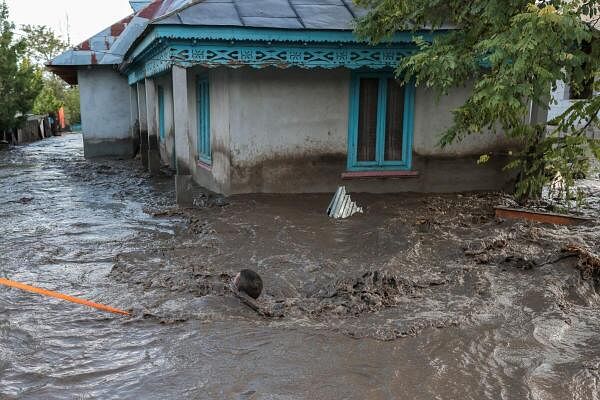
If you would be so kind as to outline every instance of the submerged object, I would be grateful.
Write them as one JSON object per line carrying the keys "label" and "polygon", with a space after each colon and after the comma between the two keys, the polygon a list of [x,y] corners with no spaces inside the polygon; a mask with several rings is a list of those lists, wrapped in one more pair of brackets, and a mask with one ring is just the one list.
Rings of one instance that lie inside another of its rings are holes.
{"label": "submerged object", "polygon": [[244,269],[239,273],[235,276],[233,283],[234,286],[238,291],[243,292],[252,298],[257,299],[261,295],[263,288],[263,282],[259,274],[254,271],[248,269]]}
{"label": "submerged object", "polygon": [[364,213],[363,209],[353,202],[349,194],[347,194],[345,186],[340,186],[337,190],[331,202],[328,207],[327,212],[328,216],[332,218],[339,219],[344,219],[349,217],[357,213]]}
{"label": "submerged object", "polygon": [[543,223],[559,225],[574,225],[590,223],[594,221],[592,218],[581,217],[573,215],[545,212],[523,209],[510,208],[499,206],[494,208],[496,218],[501,219],[509,219],[526,220]]}
{"label": "submerged object", "polygon": [[82,299],[56,292],[40,288],[17,282],[3,278],[0,278],[0,285],[25,291],[41,295],[43,296],[55,298],[97,309],[97,310],[128,316],[132,315],[130,313],[116,308]]}

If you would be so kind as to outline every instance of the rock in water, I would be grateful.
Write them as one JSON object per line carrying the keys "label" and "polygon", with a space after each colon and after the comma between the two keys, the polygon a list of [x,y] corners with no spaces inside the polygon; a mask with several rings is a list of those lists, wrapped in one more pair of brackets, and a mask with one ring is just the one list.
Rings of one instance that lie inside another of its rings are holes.
{"label": "rock in water", "polygon": [[234,279],[233,284],[237,290],[245,293],[253,299],[257,299],[261,295],[263,288],[263,283],[261,278],[259,274],[254,271],[247,269],[245,269],[236,275]]}

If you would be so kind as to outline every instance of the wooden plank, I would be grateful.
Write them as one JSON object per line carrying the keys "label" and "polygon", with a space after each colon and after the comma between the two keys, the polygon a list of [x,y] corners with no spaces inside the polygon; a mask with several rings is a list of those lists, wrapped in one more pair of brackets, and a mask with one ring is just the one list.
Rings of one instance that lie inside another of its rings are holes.
{"label": "wooden plank", "polygon": [[359,171],[357,172],[345,172],[341,174],[342,179],[381,179],[388,178],[392,179],[413,178],[419,178],[419,171]]}
{"label": "wooden plank", "polygon": [[577,225],[592,222],[594,219],[554,213],[539,212],[521,209],[502,207],[495,207],[495,214],[496,218],[526,220],[543,223],[562,225]]}

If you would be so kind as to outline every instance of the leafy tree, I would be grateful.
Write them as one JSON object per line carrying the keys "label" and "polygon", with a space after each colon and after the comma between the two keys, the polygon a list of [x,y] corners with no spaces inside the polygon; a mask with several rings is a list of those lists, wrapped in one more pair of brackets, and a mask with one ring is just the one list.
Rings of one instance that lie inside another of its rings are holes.
{"label": "leafy tree", "polygon": [[[47,83],[50,81],[46,79],[42,89],[34,101],[33,110],[34,114],[44,115],[56,112],[59,108],[63,107],[64,102],[57,97],[56,92],[52,85]],[[64,93],[64,89],[60,91]]]}
{"label": "leafy tree", "polygon": [[65,116],[69,124],[81,124],[80,101],[80,96],[79,87],[75,86],[67,89],[65,95]]}
{"label": "leafy tree", "polygon": [[[80,118],[79,91],[77,87],[69,87],[66,83],[56,76],[50,73],[44,74],[43,85],[43,89],[36,99],[34,107],[34,112],[40,114],[48,114],[57,111],[60,107],[64,107],[67,120],[71,123],[78,123]],[[38,63],[42,67],[68,48],[68,44],[64,41],[50,28],[46,26],[28,25],[23,25],[21,29],[25,34],[25,40],[27,43],[27,54]]]}
{"label": "leafy tree", "polygon": [[0,130],[15,129],[22,120],[17,115],[23,115],[31,110],[34,100],[41,88],[41,71],[32,64],[25,55],[26,51],[26,42],[21,39],[15,39],[14,32],[14,25],[9,20],[8,7],[3,1],[0,5]]}
{"label": "leafy tree", "polygon": [[25,35],[25,40],[27,44],[26,55],[40,65],[45,65],[68,48],[67,43],[62,40],[51,28],[41,25],[23,25],[21,28]]}
{"label": "leafy tree", "polygon": [[[404,59],[397,68],[397,75],[406,81],[413,80],[419,85],[435,88],[444,95],[452,88],[472,82],[473,88],[470,96],[463,105],[454,111],[454,124],[441,136],[440,144],[444,146],[462,139],[467,135],[489,130],[520,140],[523,149],[505,168],[520,170],[515,194],[522,199],[537,198],[545,185],[559,173],[565,179],[567,196],[571,194],[574,177],[587,172],[589,165],[587,155],[590,146],[598,156],[598,144],[586,138],[585,129],[591,124],[597,124],[600,110],[600,97],[596,96],[577,102],[558,118],[554,130],[543,121],[530,121],[532,107],[548,108],[551,91],[558,81],[569,82],[574,90],[581,91],[585,86],[593,85],[599,90],[600,60],[600,33],[596,28],[600,17],[600,0],[504,0],[356,0],[359,4],[372,10],[356,24],[357,33],[375,43],[384,41],[398,30],[414,31],[419,51]],[[429,42],[416,35],[416,31],[425,26],[435,29],[447,26],[453,27]],[[577,125],[580,120],[589,121],[583,128]]]}

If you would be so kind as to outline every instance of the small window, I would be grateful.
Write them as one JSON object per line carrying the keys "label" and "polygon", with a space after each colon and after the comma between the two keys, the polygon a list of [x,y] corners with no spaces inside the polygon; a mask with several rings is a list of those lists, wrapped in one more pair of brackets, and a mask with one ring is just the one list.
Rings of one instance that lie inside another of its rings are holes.
{"label": "small window", "polygon": [[164,141],[166,133],[165,128],[166,123],[165,122],[165,102],[164,89],[161,85],[158,88],[158,110],[159,122],[158,120],[159,126],[159,137],[161,141]]}
{"label": "small window", "polygon": [[352,81],[348,168],[352,170],[406,170],[411,168],[412,148],[412,130],[414,95],[414,86],[406,86],[394,78],[392,74],[382,74],[360,73],[354,75]]}
{"label": "small window", "polygon": [[208,77],[198,77],[197,104],[197,114],[198,136],[198,152],[200,161],[209,164],[211,163],[211,152],[210,129],[210,103],[209,84]]}

